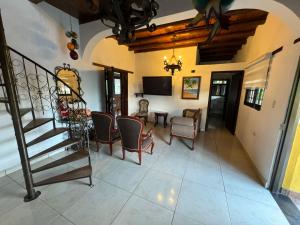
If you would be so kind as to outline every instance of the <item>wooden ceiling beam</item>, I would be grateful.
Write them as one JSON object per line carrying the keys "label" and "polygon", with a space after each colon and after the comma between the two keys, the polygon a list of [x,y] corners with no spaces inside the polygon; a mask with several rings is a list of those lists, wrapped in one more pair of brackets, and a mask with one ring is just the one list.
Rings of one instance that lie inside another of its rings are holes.
{"label": "wooden ceiling beam", "polygon": [[28,0],[31,2],[35,4],[37,4],[43,1],[44,0]]}
{"label": "wooden ceiling beam", "polygon": [[247,42],[245,41],[247,40],[240,40],[242,41],[228,42],[223,42],[225,43],[219,42],[214,42],[214,41],[210,43],[209,44],[204,46],[200,46],[200,50],[212,49],[227,48],[231,48],[240,47]]}
{"label": "wooden ceiling beam", "polygon": [[200,63],[201,61],[205,61],[220,60],[232,60],[234,57],[234,55],[225,55],[223,56],[211,56],[201,57],[200,55]]}
{"label": "wooden ceiling beam", "polygon": [[203,55],[207,55],[212,54],[216,55],[221,54],[234,54],[239,50],[237,49],[219,49],[221,50],[209,51],[204,51],[206,52],[200,51],[200,53],[198,54]]}
{"label": "wooden ceiling beam", "polygon": [[201,55],[200,53],[200,61],[201,59],[202,58],[219,58],[232,57],[236,54],[234,53],[223,53],[221,54],[211,54]]}
{"label": "wooden ceiling beam", "polygon": [[[172,42],[174,39],[174,35],[176,35],[175,41],[176,40],[177,41],[208,36],[209,32],[210,31],[205,28],[197,28],[197,29],[190,30],[192,29],[187,29],[174,33],[167,34],[151,37],[139,39],[137,39],[132,43],[128,44],[128,46],[136,46],[149,44],[156,43],[163,43]],[[229,34],[239,32],[250,32],[256,29],[257,26],[264,23],[266,21],[264,20],[259,20],[250,22],[231,25],[228,30],[223,29],[217,34],[220,35]]]}
{"label": "wooden ceiling beam", "polygon": [[[158,43],[140,46],[130,47],[129,48],[130,51],[140,50],[153,49],[158,48],[156,49],[166,48],[164,49],[171,48],[172,48],[176,46],[180,46],[194,43],[192,44],[196,45],[200,43],[204,43],[205,42],[207,38],[205,37],[201,37],[199,38],[191,39],[167,43]],[[223,42],[236,42],[234,41],[241,42],[246,41],[248,37],[254,35],[255,31],[251,31],[251,32],[238,33],[232,34],[223,35],[219,35],[214,38],[214,43]]]}
{"label": "wooden ceiling beam", "polygon": [[[157,26],[157,27],[156,31],[152,32],[150,32],[146,29],[141,29],[137,31],[135,35],[137,39],[142,38],[152,37],[154,36],[166,34],[179,31],[181,30],[185,30],[187,25],[191,22],[191,19],[186,19],[188,20],[179,21],[162,25]],[[242,10],[237,10],[229,11],[226,15],[230,16],[229,20],[229,24],[232,25],[238,23],[245,23],[253,21],[253,19],[258,20],[266,20],[268,13],[260,10],[252,10],[244,9]],[[195,28],[205,27],[206,25],[204,21],[200,21]],[[213,24],[215,23],[215,19],[212,19],[210,23]]]}
{"label": "wooden ceiling beam", "polygon": [[[155,47],[155,48],[142,49],[138,50],[139,49],[134,49],[135,54],[136,53],[140,53],[153,51],[168,50],[166,49],[178,48],[193,47],[198,45],[198,43],[194,42],[189,43],[187,42],[188,43],[183,43],[180,45],[173,46],[173,47],[168,45],[164,46],[163,46],[160,48]],[[214,42],[212,46],[210,43],[209,47],[215,46],[216,49],[228,46],[232,46],[236,48],[239,47],[240,49],[242,45],[246,43],[246,40],[241,41],[243,42],[239,42],[237,41],[233,43],[225,43],[219,42],[221,43],[215,42]],[[203,48],[201,50],[205,49],[207,48]]]}

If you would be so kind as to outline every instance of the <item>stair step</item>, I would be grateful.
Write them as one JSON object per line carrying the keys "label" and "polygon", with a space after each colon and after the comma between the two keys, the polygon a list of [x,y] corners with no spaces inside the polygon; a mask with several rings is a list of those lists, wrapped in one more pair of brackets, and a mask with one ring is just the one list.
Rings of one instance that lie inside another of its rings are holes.
{"label": "stair step", "polygon": [[60,134],[69,130],[68,128],[55,128],[47,132],[33,140],[28,143],[27,142],[27,147],[29,147],[36,144],[51,138],[55,136]]}
{"label": "stair step", "polygon": [[[21,108],[19,109],[20,113],[21,118],[22,117],[28,113],[32,111],[32,108]],[[10,109],[9,108],[8,113],[10,113]]]}
{"label": "stair step", "polygon": [[64,147],[68,147],[78,143],[80,140],[81,139],[77,139],[73,138],[75,139],[68,139],[61,142],[41,152],[31,157],[30,156],[30,160],[34,159],[43,155],[59,149]]}
{"label": "stair step", "polygon": [[9,102],[8,98],[2,97],[0,97],[0,103],[9,103]]}
{"label": "stair step", "polygon": [[89,156],[89,152],[85,150],[81,150],[76,152],[75,152],[62,158],[45,165],[33,170],[32,169],[32,173],[35,173],[50,169],[56,167],[69,163],[80,160]]}
{"label": "stair step", "polygon": [[0,86],[3,87],[6,85],[2,83],[1,84],[0,82]]}
{"label": "stair step", "polygon": [[48,185],[50,184],[62,182],[74,180],[84,178],[90,177],[92,174],[92,167],[88,165],[89,166],[81,167],[81,168],[70,171],[63,174],[58,175],[44,180],[36,183],[34,183],[34,187]]}
{"label": "stair step", "polygon": [[54,118],[38,118],[40,119],[35,119],[33,120],[23,128],[23,130],[25,133],[30,131],[47,123],[54,120],[52,119]]}

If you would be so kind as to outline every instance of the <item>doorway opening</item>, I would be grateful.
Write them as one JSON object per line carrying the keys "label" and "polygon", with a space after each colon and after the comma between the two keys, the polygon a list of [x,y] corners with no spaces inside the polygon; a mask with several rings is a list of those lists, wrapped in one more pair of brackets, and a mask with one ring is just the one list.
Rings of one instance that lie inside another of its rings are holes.
{"label": "doorway opening", "polygon": [[296,218],[300,218],[300,172],[299,168],[300,164],[300,93],[300,57],[299,59],[298,67],[290,97],[288,108],[286,114],[285,119],[282,125],[282,133],[278,150],[275,161],[271,180],[270,189],[274,194],[275,198],[278,202],[280,207],[284,205],[289,207],[288,214],[291,219]]}
{"label": "doorway opening", "polygon": [[108,112],[112,114],[116,119],[117,116],[124,115],[128,115],[128,73],[124,71],[114,68],[106,68],[105,71],[105,90],[106,108],[106,112]]}
{"label": "doorway opening", "polygon": [[236,126],[239,106],[242,87],[244,71],[225,71],[221,72],[212,72],[209,99],[208,108],[208,112],[206,125],[206,129],[213,129],[223,127],[227,128],[233,135],[235,132]]}

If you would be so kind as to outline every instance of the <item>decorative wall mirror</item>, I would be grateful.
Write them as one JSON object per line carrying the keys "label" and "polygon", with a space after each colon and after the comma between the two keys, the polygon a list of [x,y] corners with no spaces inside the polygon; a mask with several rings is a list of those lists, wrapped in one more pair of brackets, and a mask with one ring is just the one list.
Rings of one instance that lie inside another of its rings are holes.
{"label": "decorative wall mirror", "polygon": [[[58,90],[58,94],[61,96],[70,96],[73,100],[77,98],[76,92],[80,97],[81,95],[82,97],[83,93],[80,86],[81,80],[79,73],[76,69],[72,68],[71,69],[69,64],[64,63],[62,67],[60,66],[56,67],[55,69],[55,73],[58,79],[57,78],[56,83]],[[66,83],[64,85],[63,81],[64,82]]]}

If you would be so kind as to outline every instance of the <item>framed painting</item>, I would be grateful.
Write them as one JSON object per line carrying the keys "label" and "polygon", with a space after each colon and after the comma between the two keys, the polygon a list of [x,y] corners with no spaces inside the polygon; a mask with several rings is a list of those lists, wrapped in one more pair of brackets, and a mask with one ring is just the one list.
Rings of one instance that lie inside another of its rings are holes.
{"label": "framed painting", "polygon": [[182,88],[182,99],[188,99],[195,100],[199,99],[200,88],[201,78],[200,76],[195,76],[191,77],[183,77]]}

